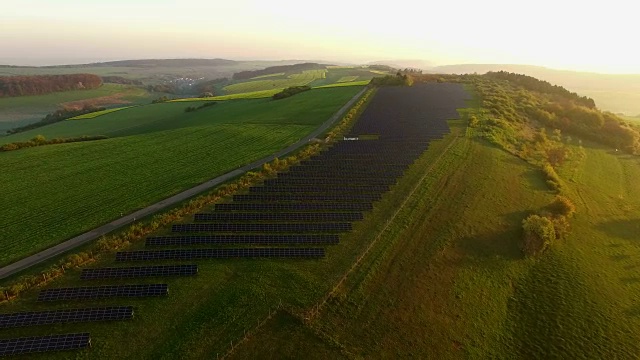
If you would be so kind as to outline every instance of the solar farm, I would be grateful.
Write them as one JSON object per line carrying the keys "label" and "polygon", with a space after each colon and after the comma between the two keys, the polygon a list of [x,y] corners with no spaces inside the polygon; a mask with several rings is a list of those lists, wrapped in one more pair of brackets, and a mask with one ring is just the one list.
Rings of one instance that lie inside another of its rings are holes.
{"label": "solar farm", "polygon": [[[244,296],[236,302],[234,284],[239,288],[260,285],[252,276],[237,277],[232,283],[219,281],[223,273],[227,279],[235,267],[260,272],[264,269],[280,272],[298,268],[307,275],[275,277],[270,286],[275,293],[290,292],[288,287],[300,287],[314,279],[325,277],[329,284],[335,279],[322,269],[337,268],[341,273],[353,263],[355,255],[364,244],[349,243],[352,233],[369,220],[368,216],[385,197],[392,196],[396,184],[431,144],[449,133],[448,119],[458,118],[457,108],[464,107],[467,95],[460,84],[422,84],[409,88],[381,88],[350,130],[320,153],[242,193],[214,206],[210,211],[194,214],[192,220],[172,225],[162,233],[148,236],[144,244],[134,249],[124,249],[108,260],[65,276],[66,280],[41,290],[21,304],[22,308],[37,307],[37,311],[20,311],[0,314],[0,355],[12,355],[64,350],[86,349],[86,357],[99,350],[101,357],[116,357],[127,351],[105,343],[113,340],[107,333],[117,334],[120,329],[149,329],[130,340],[133,347],[144,337],[161,339],[172,318],[178,327],[184,319],[197,318],[187,327],[194,333],[183,337],[191,342],[212,326],[218,326],[205,343],[230,331],[239,318],[256,316],[248,306],[253,298]],[[194,295],[186,296],[185,290],[213,286],[223,304],[189,316],[170,312],[181,303],[206,301]],[[145,356],[154,357],[161,351],[169,357],[189,345],[176,345],[176,339],[165,341],[169,351],[159,349],[147,352]],[[167,324],[159,327],[144,321],[152,313],[167,313],[153,324]],[[38,337],[22,329],[18,338],[6,329],[39,328]],[[255,301],[275,301],[271,291],[254,295]],[[92,322],[104,322],[94,339],[88,331]],[[205,354],[192,349],[180,356],[197,358]],[[72,333],[51,334],[61,329],[74,329]],[[220,350],[222,344],[209,346]],[[315,298],[323,290],[314,290]],[[225,311],[235,315],[224,316]]]}

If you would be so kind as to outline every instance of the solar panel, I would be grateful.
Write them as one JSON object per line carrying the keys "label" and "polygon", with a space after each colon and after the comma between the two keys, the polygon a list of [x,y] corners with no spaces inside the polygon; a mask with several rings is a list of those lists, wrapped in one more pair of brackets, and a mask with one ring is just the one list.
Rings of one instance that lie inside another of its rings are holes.
{"label": "solar panel", "polygon": [[304,244],[308,245],[335,244],[339,243],[339,236],[335,234],[290,235],[270,235],[266,234],[248,235],[237,235],[200,235],[178,236],[168,236],[150,237],[146,239],[146,246],[182,246],[197,245],[214,244],[218,245],[233,244],[268,245],[281,245]]}
{"label": "solar panel", "polygon": [[0,356],[15,355],[41,352],[67,350],[80,349],[85,348],[90,346],[90,337],[89,333],[72,333],[68,334],[50,335],[44,336],[26,337],[0,340]]}
{"label": "solar panel", "polygon": [[381,194],[364,193],[356,194],[302,194],[298,193],[296,194],[242,194],[233,196],[233,201],[243,202],[248,201],[270,202],[273,201],[338,201],[361,202],[367,202],[376,201],[381,199]]}
{"label": "solar panel", "polygon": [[134,297],[147,297],[164,296],[168,295],[168,284],[137,284],[135,285],[110,285],[64,288],[47,289],[40,292],[38,297],[38,301],[80,300],[119,297],[127,298]]}
{"label": "solar panel", "polygon": [[123,279],[130,278],[153,277],[180,276],[192,276],[198,274],[198,269],[197,265],[163,265],[159,266],[148,266],[126,267],[101,268],[83,269],[81,276],[81,280],[110,279]]}
{"label": "solar panel", "polygon": [[348,231],[352,229],[352,224],[348,222],[343,222],[339,223],[202,223],[180,224],[175,224],[171,227],[173,232],[293,232],[297,233],[308,232],[335,232]]}
{"label": "solar panel", "polygon": [[358,186],[381,185],[392,185],[397,182],[396,178],[383,178],[375,177],[351,179],[331,178],[322,178],[312,177],[302,178],[291,177],[287,178],[282,178],[268,179],[263,182],[265,186],[291,185],[300,186],[315,186],[319,184],[329,186],[329,185],[338,186]]}
{"label": "solar panel", "polygon": [[70,323],[121,320],[131,319],[133,316],[133,306],[113,306],[111,307],[88,308],[55,310],[32,312],[24,312],[4,314],[0,314],[0,328],[11,328],[41,325]]}
{"label": "solar panel", "polygon": [[327,202],[323,203],[233,203],[215,204],[215,211],[362,211],[371,210],[373,207],[372,203],[360,202],[356,203],[340,202]]}
{"label": "solar panel", "polygon": [[148,250],[128,251],[116,253],[116,261],[138,261],[161,260],[186,260],[201,259],[224,258],[317,258],[324,257],[324,248],[220,248],[210,249],[181,249],[159,250]]}
{"label": "solar panel", "polygon": [[337,221],[341,222],[362,220],[363,216],[362,212],[337,212],[333,213],[321,212],[264,212],[260,213],[199,213],[194,215],[194,220],[203,222],[208,221],[240,222],[245,221],[330,221],[332,222]]}
{"label": "solar panel", "polygon": [[389,190],[389,185],[341,185],[343,186],[328,185],[319,183],[312,186],[279,186],[275,185],[269,186],[254,186],[249,188],[249,193],[313,193],[345,194],[376,193],[382,193]]}

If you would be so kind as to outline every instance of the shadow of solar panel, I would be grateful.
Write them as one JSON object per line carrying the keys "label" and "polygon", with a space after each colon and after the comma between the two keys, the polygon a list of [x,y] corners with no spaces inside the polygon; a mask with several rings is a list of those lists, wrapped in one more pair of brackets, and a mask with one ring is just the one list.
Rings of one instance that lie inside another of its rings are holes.
{"label": "shadow of solar panel", "polygon": [[110,279],[122,279],[131,278],[154,277],[181,276],[193,276],[198,273],[198,269],[197,265],[164,265],[160,266],[141,266],[133,267],[101,268],[83,269],[81,276],[81,280]]}
{"label": "shadow of solar panel", "polygon": [[142,261],[165,260],[186,260],[203,259],[226,258],[320,258],[325,256],[324,248],[218,248],[216,249],[180,249],[158,250],[144,250],[120,252],[116,253],[116,261]]}
{"label": "shadow of solar panel", "polygon": [[349,222],[342,222],[340,223],[202,223],[180,224],[175,224],[171,227],[173,232],[260,232],[264,233],[273,232],[303,233],[308,232],[339,232],[350,231],[353,225]]}
{"label": "shadow of solar panel", "polygon": [[168,284],[137,284],[135,285],[112,285],[94,286],[67,288],[61,288],[47,289],[40,292],[38,298],[38,302],[49,301],[72,300],[81,300],[119,297],[123,298],[142,297],[149,297],[164,296],[168,295]]}
{"label": "shadow of solar panel", "polygon": [[371,210],[373,207],[372,203],[358,202],[360,203],[325,202],[327,203],[235,203],[215,204],[215,211],[364,211]]}
{"label": "shadow of solar panel", "polygon": [[55,324],[104,321],[124,320],[133,318],[133,306],[113,306],[111,307],[88,308],[74,309],[67,309],[32,312],[25,312],[5,314],[0,314],[0,328],[11,328]]}
{"label": "shadow of solar panel", "polygon": [[0,356],[16,355],[23,354],[43,352],[69,350],[86,348],[90,346],[90,337],[89,333],[72,333],[68,334],[50,335],[44,336],[26,337],[0,340]]}
{"label": "shadow of solar panel", "polygon": [[195,214],[194,220],[202,222],[207,221],[241,222],[248,221],[320,221],[335,222],[358,221],[363,219],[363,214],[360,212],[338,212],[334,213],[316,212],[301,212],[297,213],[283,212],[279,213],[265,212],[263,213],[203,213]]}
{"label": "shadow of solar panel", "polygon": [[146,246],[182,246],[197,245],[214,244],[218,245],[233,244],[268,245],[284,245],[303,244],[308,245],[339,244],[339,236],[335,234],[292,235],[276,235],[260,234],[258,235],[201,235],[179,236],[170,236],[150,237],[146,239]]}

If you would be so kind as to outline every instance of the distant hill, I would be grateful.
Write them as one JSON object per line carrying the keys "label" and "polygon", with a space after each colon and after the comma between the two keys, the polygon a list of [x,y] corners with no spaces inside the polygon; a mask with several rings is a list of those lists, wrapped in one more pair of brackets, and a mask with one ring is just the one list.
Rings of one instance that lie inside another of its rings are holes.
{"label": "distant hill", "polygon": [[366,65],[386,65],[392,67],[396,69],[403,69],[408,68],[425,70],[433,68],[433,63],[425,60],[416,59],[414,60],[384,60],[371,62]]}
{"label": "distant hill", "polygon": [[87,67],[102,67],[100,66],[109,67],[177,67],[200,66],[228,66],[237,64],[238,62],[233,60],[219,59],[144,59],[142,60],[126,60],[105,62],[76,65],[67,65],[45,66],[43,68],[55,68],[78,67],[86,66]]}
{"label": "distant hill", "polygon": [[617,74],[605,74],[556,70],[537,66],[505,64],[460,64],[434,67],[427,70],[432,73],[450,73],[455,74],[474,73],[483,74],[490,71],[497,71],[501,70],[528,75],[560,85],[579,94],[593,98],[600,109],[634,116],[640,113],[640,74],[621,75]]}

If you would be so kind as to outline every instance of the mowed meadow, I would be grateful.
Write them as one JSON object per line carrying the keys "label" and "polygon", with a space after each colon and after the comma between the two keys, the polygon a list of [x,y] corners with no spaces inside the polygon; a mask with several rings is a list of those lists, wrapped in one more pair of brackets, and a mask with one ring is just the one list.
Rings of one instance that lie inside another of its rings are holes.
{"label": "mowed meadow", "polygon": [[0,228],[0,241],[3,251],[0,255],[0,264],[4,265],[126,214],[282,149],[304,137],[333,114],[362,88],[355,86],[314,90],[279,101],[264,99],[227,101],[186,114],[186,103],[166,103],[135,107],[84,120],[70,120],[3,138],[4,142],[20,141],[40,134],[48,138],[90,135],[107,135],[109,139],[96,141],[44,146],[9,152],[0,153],[0,181],[3,185],[3,195],[0,199],[4,227]]}

